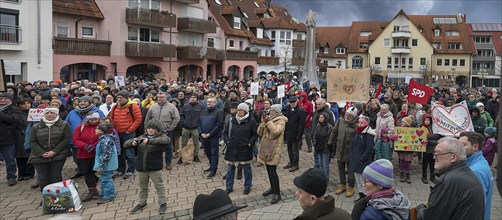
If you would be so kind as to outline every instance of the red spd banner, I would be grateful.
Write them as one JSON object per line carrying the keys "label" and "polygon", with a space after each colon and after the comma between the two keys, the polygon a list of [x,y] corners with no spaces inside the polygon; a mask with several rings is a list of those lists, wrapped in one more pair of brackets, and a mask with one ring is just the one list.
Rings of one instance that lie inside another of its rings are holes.
{"label": "red spd banner", "polygon": [[427,104],[430,96],[432,96],[434,92],[433,88],[431,88],[427,86],[413,80],[410,80],[408,94],[408,101],[423,104]]}

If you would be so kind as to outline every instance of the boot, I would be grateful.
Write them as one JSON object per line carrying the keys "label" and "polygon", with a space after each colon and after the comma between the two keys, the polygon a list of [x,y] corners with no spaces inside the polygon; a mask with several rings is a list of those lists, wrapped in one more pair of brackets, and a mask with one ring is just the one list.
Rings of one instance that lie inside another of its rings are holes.
{"label": "boot", "polygon": [[282,199],[280,194],[275,194],[272,199],[271,202],[271,204],[275,204],[279,202],[280,200],[281,202],[281,198]]}
{"label": "boot", "polygon": [[400,182],[405,182],[405,176],[404,172],[400,172]]}
{"label": "boot", "polygon": [[99,196],[99,193],[97,189],[95,188],[91,188],[87,191],[89,192],[83,197],[82,202],[87,202],[93,199],[95,195],[96,196]]}
{"label": "boot", "polygon": [[423,173],[422,177],[422,181],[424,184],[428,184],[427,175],[427,173]]}
{"label": "boot", "polygon": [[355,192],[354,187],[350,187],[350,185],[347,191],[345,196],[348,198],[353,196],[354,192]]}
{"label": "boot", "polygon": [[344,184],[340,184],[336,190],[335,193],[337,195],[339,195],[346,191],[346,185]]}
{"label": "boot", "polygon": [[182,164],[183,163],[182,158],[180,158],[177,163],[178,164]]}
{"label": "boot", "polygon": [[237,169],[237,174],[236,178],[237,180],[241,180],[243,176],[242,177],[243,168],[242,166],[238,166]]}
{"label": "boot", "polygon": [[405,176],[406,174],[406,181],[408,184],[412,184],[411,183],[410,173],[408,172],[406,172]]}

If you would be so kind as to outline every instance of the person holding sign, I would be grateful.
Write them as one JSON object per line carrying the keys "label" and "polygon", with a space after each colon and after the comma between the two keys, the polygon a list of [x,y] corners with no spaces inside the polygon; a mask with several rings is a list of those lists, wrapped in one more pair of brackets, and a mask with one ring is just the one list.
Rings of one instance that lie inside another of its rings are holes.
{"label": "person holding sign", "polygon": [[[405,181],[410,184],[411,184],[411,177],[410,179],[411,171],[411,162],[413,158],[413,152],[409,151],[398,151],[399,162],[400,174],[400,182],[405,182]],[[413,120],[409,117],[404,117],[401,122],[401,127],[411,127]]]}

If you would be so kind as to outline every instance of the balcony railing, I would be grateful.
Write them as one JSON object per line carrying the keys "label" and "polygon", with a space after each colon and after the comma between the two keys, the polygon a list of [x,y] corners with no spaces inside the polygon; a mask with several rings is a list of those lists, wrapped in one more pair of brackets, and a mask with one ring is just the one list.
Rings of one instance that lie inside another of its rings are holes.
{"label": "balcony railing", "polygon": [[176,0],[176,1],[187,4],[197,4],[201,1],[199,0]]}
{"label": "balcony railing", "polygon": [[200,33],[216,33],[216,29],[217,25],[216,22],[209,20],[201,19],[190,17],[181,17],[179,18],[178,19],[178,30],[180,31],[184,31]]}
{"label": "balcony railing", "polygon": [[55,54],[60,54],[83,55],[109,56],[110,56],[111,41],[96,40],[84,39],[64,38],[58,37],[53,37],[53,50]]}
{"label": "balcony railing", "polygon": [[125,42],[126,45],[125,50],[125,55],[131,57],[175,57],[176,53],[176,46],[167,44],[159,43],[137,42]]}
{"label": "balcony railing", "polygon": [[411,36],[411,32],[409,31],[393,31],[391,35],[392,35],[393,38],[410,38]]}
{"label": "balcony railing", "polygon": [[217,60],[221,61],[225,59],[225,51],[223,50],[216,50],[216,56],[215,60]]}
{"label": "balcony railing", "polygon": [[134,8],[126,8],[126,23],[132,24],[143,25],[153,27],[176,27],[176,15],[165,11],[150,10],[146,9]]}
{"label": "balcony railing", "polygon": [[210,48],[198,46],[181,46],[177,48],[177,58],[180,59],[206,59],[204,58],[211,59],[216,59],[216,49],[214,48]]}
{"label": "balcony railing", "polygon": [[0,25],[0,43],[10,43],[14,44],[21,43],[22,41],[22,29],[20,26]]}
{"label": "balcony railing", "polygon": [[391,49],[391,53],[405,54],[409,54],[411,50],[410,49],[409,47],[392,47]]}
{"label": "balcony railing", "polygon": [[226,52],[225,59],[228,60],[236,60],[253,61],[257,61],[258,57],[258,56],[257,52],[249,51],[231,50],[227,50]]}
{"label": "balcony railing", "polygon": [[293,48],[305,48],[306,46],[306,40],[293,40]]}
{"label": "balcony railing", "polygon": [[257,63],[260,65],[279,65],[279,57],[274,57],[260,56],[259,58],[258,56]]}

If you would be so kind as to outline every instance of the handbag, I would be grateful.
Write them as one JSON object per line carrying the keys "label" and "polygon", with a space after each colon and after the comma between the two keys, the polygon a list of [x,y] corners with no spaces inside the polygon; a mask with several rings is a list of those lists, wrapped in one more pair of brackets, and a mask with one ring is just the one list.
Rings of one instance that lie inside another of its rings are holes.
{"label": "handbag", "polygon": [[50,184],[44,187],[42,193],[42,209],[44,214],[69,213],[78,211],[82,206],[80,198],[78,192],[76,184],[73,180],[65,180],[56,183]]}
{"label": "handbag", "polygon": [[274,158],[276,145],[278,140],[270,140],[266,138],[263,138],[260,143],[260,149],[258,155],[259,158],[264,161],[267,162],[271,161]]}
{"label": "handbag", "polygon": [[190,141],[187,145],[179,150],[181,155],[182,160],[186,165],[191,164],[194,158],[194,150],[195,146],[194,146],[193,142]]}

